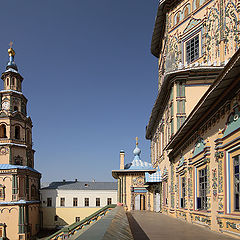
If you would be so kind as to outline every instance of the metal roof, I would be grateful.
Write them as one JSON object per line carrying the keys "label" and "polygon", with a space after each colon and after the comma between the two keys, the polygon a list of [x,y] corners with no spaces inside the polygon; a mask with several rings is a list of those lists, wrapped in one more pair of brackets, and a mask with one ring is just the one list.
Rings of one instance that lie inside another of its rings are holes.
{"label": "metal roof", "polygon": [[206,92],[192,111],[181,127],[177,132],[167,147],[169,149],[173,149],[180,141],[184,141],[186,139],[202,125],[205,121],[208,118],[212,115],[216,108],[221,106],[222,102],[226,100],[226,94],[233,94],[239,90],[240,86],[239,75],[240,77],[240,49],[239,49],[233,56],[211,86]]}
{"label": "metal roof", "polygon": [[20,169],[29,170],[40,174],[38,171],[30,167],[26,166],[16,165],[4,164],[0,164],[0,170],[5,170],[16,169]]}
{"label": "metal roof", "polygon": [[40,190],[43,190],[51,189],[68,190],[117,190],[117,182],[97,182],[71,181],[63,181],[59,182],[51,182],[48,187],[45,187]]}

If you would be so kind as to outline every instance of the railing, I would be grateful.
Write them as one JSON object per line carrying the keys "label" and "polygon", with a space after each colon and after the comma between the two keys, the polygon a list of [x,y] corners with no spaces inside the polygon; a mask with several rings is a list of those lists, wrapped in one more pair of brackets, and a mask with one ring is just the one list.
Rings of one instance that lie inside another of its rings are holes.
{"label": "railing", "polygon": [[61,229],[47,238],[45,239],[48,240],[58,240],[67,239],[76,233],[80,230],[89,225],[97,221],[107,214],[110,211],[117,206],[115,205],[117,204],[111,204],[102,208],[91,215],[87,217],[81,221],[80,222],[76,222],[72,224]]}

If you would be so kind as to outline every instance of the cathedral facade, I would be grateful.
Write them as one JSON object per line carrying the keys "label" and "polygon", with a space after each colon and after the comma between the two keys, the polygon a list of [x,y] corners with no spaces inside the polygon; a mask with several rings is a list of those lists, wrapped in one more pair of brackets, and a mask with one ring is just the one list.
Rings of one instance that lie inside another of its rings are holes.
{"label": "cathedral facade", "polygon": [[[161,170],[162,182],[154,184],[160,189],[160,203],[162,212],[195,224],[201,225],[211,229],[240,237],[240,184],[239,180],[240,156],[240,70],[240,47],[239,0],[188,0],[178,1],[162,0],[159,4],[151,45],[151,53],[159,59],[158,70],[159,74],[158,85],[158,95],[151,114],[146,130],[146,138],[151,140],[151,159],[153,167]],[[152,188],[152,194],[154,194],[155,188]]]}
{"label": "cathedral facade", "polygon": [[27,114],[27,100],[22,91],[22,87],[23,77],[19,74],[17,66],[14,61],[15,52],[11,46],[8,50],[9,57],[9,61],[6,67],[6,71],[2,75],[4,89],[0,91],[0,239],[9,239],[13,240],[24,239],[29,239],[38,233],[40,226],[40,218],[39,214],[40,200],[39,191],[41,174],[34,169],[34,151],[32,148],[32,123],[31,119]]}

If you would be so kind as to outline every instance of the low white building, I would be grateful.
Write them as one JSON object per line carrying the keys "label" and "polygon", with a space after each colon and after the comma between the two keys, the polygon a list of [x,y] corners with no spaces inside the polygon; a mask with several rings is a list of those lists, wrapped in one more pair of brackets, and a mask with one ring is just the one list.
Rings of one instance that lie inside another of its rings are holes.
{"label": "low white building", "polygon": [[43,187],[40,191],[41,195],[41,201],[42,205],[41,209],[42,217],[42,222],[43,228],[54,228],[63,226],[74,223],[74,222],[83,220],[86,217],[92,214],[101,208],[107,205],[112,204],[117,204],[117,182],[81,182],[77,181],[71,181],[53,182],[48,185]]}

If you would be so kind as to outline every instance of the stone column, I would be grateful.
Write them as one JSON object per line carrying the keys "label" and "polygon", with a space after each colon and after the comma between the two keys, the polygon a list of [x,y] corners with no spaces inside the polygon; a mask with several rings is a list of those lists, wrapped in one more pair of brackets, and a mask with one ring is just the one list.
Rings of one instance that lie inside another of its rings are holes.
{"label": "stone column", "polygon": [[118,194],[117,198],[119,203],[121,202],[121,181],[122,180],[118,179]]}

